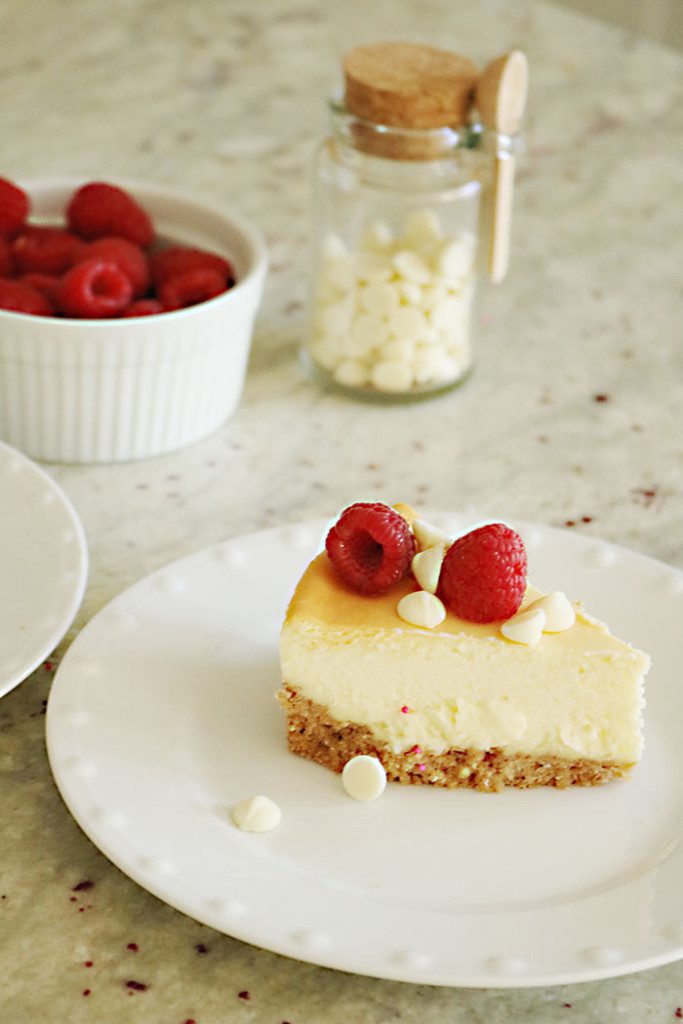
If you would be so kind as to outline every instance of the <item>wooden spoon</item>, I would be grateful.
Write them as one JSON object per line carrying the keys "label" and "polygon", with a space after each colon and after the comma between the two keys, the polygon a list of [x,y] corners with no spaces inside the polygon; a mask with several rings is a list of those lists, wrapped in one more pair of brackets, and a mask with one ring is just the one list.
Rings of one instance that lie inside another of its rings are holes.
{"label": "wooden spoon", "polygon": [[[494,60],[484,69],[476,88],[476,101],[480,115],[485,126],[504,136],[510,136],[516,133],[526,105],[528,86],[528,66],[526,56],[520,51],[513,51]],[[499,283],[506,275],[509,263],[513,192],[515,167],[515,155],[505,146],[501,146],[499,138],[494,167],[491,230],[488,263],[489,276],[494,283]]]}

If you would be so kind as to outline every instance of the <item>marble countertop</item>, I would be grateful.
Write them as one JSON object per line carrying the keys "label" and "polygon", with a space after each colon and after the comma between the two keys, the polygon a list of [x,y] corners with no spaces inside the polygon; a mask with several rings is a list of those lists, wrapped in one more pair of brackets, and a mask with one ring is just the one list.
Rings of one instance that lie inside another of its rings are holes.
{"label": "marble countertop", "polygon": [[[571,529],[631,547],[683,568],[683,503],[681,279],[683,256],[681,55],[539,0],[375,3],[354,7],[312,0],[197,0],[122,0],[116,7],[86,0],[38,5],[6,0],[0,12],[3,175],[13,177],[65,174],[147,179],[192,186],[254,219],[267,237],[272,261],[242,404],[232,419],[204,442],[165,457],[116,466],[48,466],[82,517],[91,553],[90,582],[75,624],[53,659],[0,703],[0,1021],[256,1024],[504,1022],[599,1024],[672,1022],[683,999],[683,963],[598,983],[530,990],[451,990],[350,976],[276,956],[212,931],[162,904],[114,868],[79,831],[52,784],[44,748],[43,713],[55,665],[72,637],[107,601],[145,574],[187,553],[243,532],[329,514],[345,503],[370,494],[440,508],[517,517]],[[475,375],[460,391],[409,408],[365,405],[323,392],[305,376],[297,357],[305,290],[308,186],[305,172],[325,122],[325,98],[337,83],[339,55],[354,43],[387,37],[418,39],[466,52],[481,63],[512,46],[526,50],[533,74],[526,151],[519,175],[512,270],[505,284],[489,294]]]}

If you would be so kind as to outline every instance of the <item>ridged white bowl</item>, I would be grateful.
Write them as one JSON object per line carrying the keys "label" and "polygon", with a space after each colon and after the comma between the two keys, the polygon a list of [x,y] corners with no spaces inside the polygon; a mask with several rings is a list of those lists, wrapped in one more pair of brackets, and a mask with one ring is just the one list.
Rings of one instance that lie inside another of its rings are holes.
{"label": "ridged white bowl", "polygon": [[[231,258],[238,283],[229,291],[205,303],[169,313],[130,319],[82,320],[38,317],[0,310],[0,437],[33,457],[49,461],[104,463],[142,458],[181,448],[215,431],[236,408],[242,392],[254,320],[262,294],[267,266],[266,248],[259,232],[245,221],[183,193],[138,183],[120,182],[152,216],[159,238],[209,249]],[[32,199],[32,220],[47,222],[61,219],[72,192],[85,182],[79,179],[47,179],[21,183]]]}

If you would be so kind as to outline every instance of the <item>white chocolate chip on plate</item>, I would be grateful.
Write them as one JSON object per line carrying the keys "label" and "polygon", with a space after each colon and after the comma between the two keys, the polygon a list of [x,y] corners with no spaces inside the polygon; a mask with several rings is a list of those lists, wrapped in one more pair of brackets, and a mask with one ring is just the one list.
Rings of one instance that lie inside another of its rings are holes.
{"label": "white chocolate chip on plate", "polygon": [[519,644],[530,645],[537,643],[541,636],[545,622],[545,612],[541,609],[533,609],[520,612],[502,624],[499,630],[506,639]]}
{"label": "white chocolate chip on plate", "polygon": [[540,609],[544,611],[546,620],[542,632],[551,633],[561,632],[572,627],[576,618],[574,607],[564,593],[556,590],[533,602],[527,607],[527,611],[531,610]]}
{"label": "white chocolate chip on plate", "polygon": [[242,831],[255,832],[262,832],[272,830],[280,823],[282,816],[280,808],[270,799],[261,795],[257,795],[242,801],[232,808],[232,820]]}
{"label": "white chocolate chip on plate", "polygon": [[411,569],[422,590],[435,595],[445,552],[443,545],[438,545],[419,552],[412,558]]}
{"label": "white chocolate chip on plate", "polygon": [[441,600],[431,593],[421,590],[406,595],[399,601],[396,609],[399,616],[408,623],[421,628],[433,629],[446,619],[446,610]]}
{"label": "white chocolate chip on plate", "polygon": [[366,802],[374,800],[384,792],[386,785],[386,772],[378,758],[368,755],[359,755],[350,759],[346,764],[342,772],[342,783],[347,794],[356,800]]}

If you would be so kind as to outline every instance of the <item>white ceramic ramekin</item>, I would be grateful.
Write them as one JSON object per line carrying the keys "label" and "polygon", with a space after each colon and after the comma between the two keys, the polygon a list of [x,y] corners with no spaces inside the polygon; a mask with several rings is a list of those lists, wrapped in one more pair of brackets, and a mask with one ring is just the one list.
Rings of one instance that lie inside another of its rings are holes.
{"label": "white ceramic ramekin", "polygon": [[[0,437],[33,457],[48,461],[107,463],[140,458],[178,449],[211,433],[235,410],[241,396],[255,315],[262,295],[268,256],[260,233],[245,221],[186,194],[144,184],[119,181],[150,213],[160,239],[210,249],[228,257],[235,267],[237,284],[229,291],[205,303],[164,314],[129,319],[83,320],[38,317],[0,310]],[[73,179],[46,179],[20,183],[32,197],[32,220],[50,222],[62,219],[71,193],[85,181]]]}

